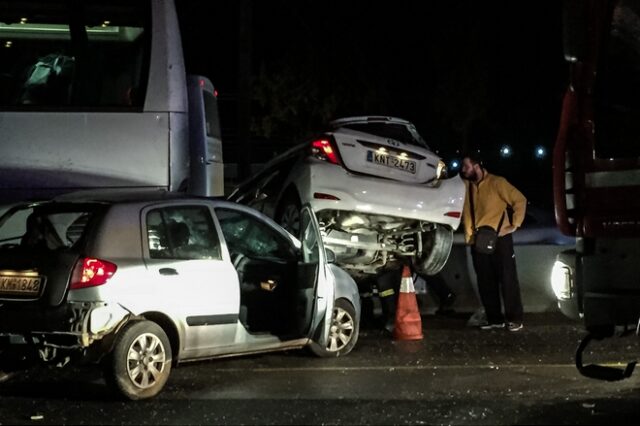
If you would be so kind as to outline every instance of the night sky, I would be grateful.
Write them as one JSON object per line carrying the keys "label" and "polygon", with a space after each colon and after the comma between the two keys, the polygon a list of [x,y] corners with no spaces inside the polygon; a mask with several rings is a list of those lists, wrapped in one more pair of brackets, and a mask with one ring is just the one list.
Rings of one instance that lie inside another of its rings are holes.
{"label": "night sky", "polygon": [[[561,22],[561,1],[542,1],[473,0],[371,2],[348,1],[261,0],[252,2],[251,47],[251,140],[255,148],[253,162],[265,161],[272,155],[322,128],[331,119],[353,115],[391,115],[412,121],[433,149],[447,160],[455,159],[456,151],[474,147],[480,148],[489,169],[506,177],[520,188],[529,199],[545,204],[551,203],[551,158],[535,159],[534,148],[541,145],[550,153],[556,134],[562,97],[569,70],[562,57]],[[188,72],[208,76],[218,89],[226,161],[236,161],[238,72],[239,2],[235,0],[176,0],[180,21]],[[499,148],[507,143],[513,148],[511,158],[499,157]]]}

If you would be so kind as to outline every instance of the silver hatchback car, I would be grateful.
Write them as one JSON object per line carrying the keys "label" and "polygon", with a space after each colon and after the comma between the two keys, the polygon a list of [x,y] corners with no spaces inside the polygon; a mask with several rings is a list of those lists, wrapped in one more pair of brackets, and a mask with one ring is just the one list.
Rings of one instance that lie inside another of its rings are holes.
{"label": "silver hatchback car", "polygon": [[345,355],[355,346],[359,333],[360,305],[357,286],[348,274],[327,260],[315,216],[308,207],[303,209],[301,233],[299,240],[257,210],[233,203],[160,192],[96,192],[69,194],[50,201],[12,206],[0,219],[0,370],[22,367],[17,361],[48,362],[63,365],[72,362],[103,364],[106,381],[129,400],[154,397],[165,386],[172,367],[181,362],[234,355],[308,347],[317,355],[327,357]]}

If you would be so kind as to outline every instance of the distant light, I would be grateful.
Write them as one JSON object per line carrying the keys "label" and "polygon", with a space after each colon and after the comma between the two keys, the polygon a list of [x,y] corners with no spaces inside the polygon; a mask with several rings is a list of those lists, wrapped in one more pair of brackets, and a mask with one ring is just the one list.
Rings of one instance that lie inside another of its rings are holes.
{"label": "distant light", "polygon": [[216,97],[218,97],[218,92],[215,88],[214,91],[214,97],[218,98]]}
{"label": "distant light", "polygon": [[25,17],[24,17],[20,19],[20,24],[24,24],[26,23],[28,19]]}
{"label": "distant light", "polygon": [[4,46],[5,48],[9,48],[12,47],[12,41],[6,41]]}
{"label": "distant light", "polygon": [[500,154],[501,156],[506,158],[511,156],[512,155],[512,151],[511,147],[507,145],[503,145],[500,149]]}
{"label": "distant light", "polygon": [[110,25],[110,21],[106,20],[104,21],[103,22],[101,26],[103,27],[106,27]]}
{"label": "distant light", "polygon": [[458,169],[460,166],[460,164],[458,160],[453,160],[451,163],[451,169],[454,170]]}
{"label": "distant light", "polygon": [[535,148],[535,157],[539,159],[546,157],[547,153],[546,149],[542,146],[539,146]]}

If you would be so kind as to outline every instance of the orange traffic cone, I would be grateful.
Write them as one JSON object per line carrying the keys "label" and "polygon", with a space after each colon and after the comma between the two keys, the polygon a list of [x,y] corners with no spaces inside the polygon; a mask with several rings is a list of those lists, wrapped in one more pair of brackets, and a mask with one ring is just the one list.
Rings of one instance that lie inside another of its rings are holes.
{"label": "orange traffic cone", "polygon": [[418,307],[412,276],[409,268],[405,265],[403,268],[400,290],[398,297],[395,322],[394,331],[393,336],[395,340],[419,340],[423,338],[421,317]]}

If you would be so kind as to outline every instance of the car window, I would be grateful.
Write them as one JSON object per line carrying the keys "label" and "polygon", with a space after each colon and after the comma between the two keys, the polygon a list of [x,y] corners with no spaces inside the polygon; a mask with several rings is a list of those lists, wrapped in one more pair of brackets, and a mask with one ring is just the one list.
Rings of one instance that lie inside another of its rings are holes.
{"label": "car window", "polygon": [[55,206],[26,207],[13,210],[6,214],[0,226],[0,246],[9,245],[18,245],[25,248],[54,250],[70,248],[78,242],[84,234],[91,218],[95,213],[94,208]]}
{"label": "car window", "polygon": [[150,210],[146,217],[146,227],[150,258],[155,259],[210,259],[221,260],[220,240],[214,226],[209,209],[204,206],[181,206],[179,207],[167,207]]}
{"label": "car window", "polygon": [[315,263],[319,262],[319,251],[320,249],[318,239],[318,233],[313,225],[309,212],[304,209],[301,219],[301,229],[302,229],[300,238],[302,245],[303,261],[306,263]]}
{"label": "car window", "polygon": [[353,123],[342,126],[345,128],[367,133],[377,136],[396,140],[402,142],[426,148],[428,147],[425,141],[414,130],[403,124],[383,123]]}
{"label": "car window", "polygon": [[223,234],[231,255],[242,254],[249,257],[260,258],[269,258],[286,260],[290,260],[296,258],[296,252],[292,243],[285,238],[269,225],[257,218],[249,214],[237,210],[218,208],[216,213],[222,229]]}

